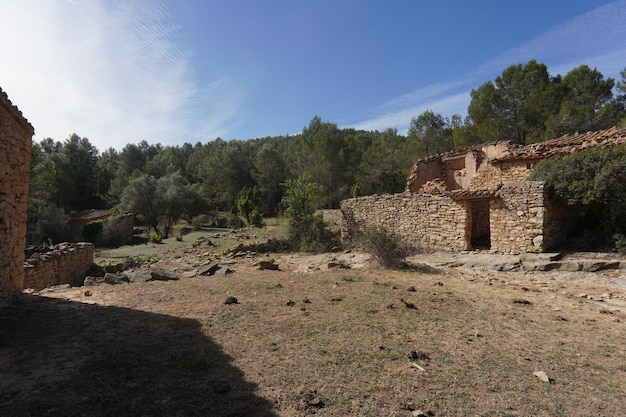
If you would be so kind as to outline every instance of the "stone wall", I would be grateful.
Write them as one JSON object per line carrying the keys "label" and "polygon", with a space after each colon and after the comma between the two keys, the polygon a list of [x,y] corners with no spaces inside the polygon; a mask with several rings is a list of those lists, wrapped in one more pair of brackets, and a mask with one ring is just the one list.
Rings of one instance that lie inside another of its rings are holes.
{"label": "stone wall", "polygon": [[22,291],[24,275],[23,268],[26,228],[27,199],[30,169],[31,146],[34,129],[10,101],[5,93],[0,88],[0,305],[4,304],[12,296]]}
{"label": "stone wall", "polygon": [[484,162],[478,169],[475,175],[470,182],[469,189],[474,189],[495,187],[503,184],[512,182],[515,183],[527,180],[531,173],[535,164],[523,161],[513,161],[511,162]]}
{"label": "stone wall", "polygon": [[467,245],[465,235],[466,211],[463,206],[454,202],[450,197],[448,192],[436,192],[430,193],[405,193],[389,195],[377,195],[345,200],[340,204],[343,217],[342,232],[342,241],[348,246],[358,244],[363,233],[368,227],[381,226],[399,235],[404,241],[419,247],[448,250],[465,250]]}
{"label": "stone wall", "polygon": [[546,209],[544,185],[540,182],[519,182],[505,184],[490,198],[459,200],[452,200],[450,192],[441,191],[371,196],[345,200],[341,204],[342,218],[342,242],[348,246],[357,245],[367,227],[381,226],[395,233],[408,243],[429,249],[457,251],[474,249],[473,242],[480,239],[480,246],[487,245],[492,252],[509,253],[541,252],[559,242],[562,217],[554,214]]}
{"label": "stone wall", "polygon": [[491,249],[498,252],[511,253],[543,252],[544,248],[544,223],[546,211],[544,201],[544,184],[540,182],[519,182],[504,184],[500,189],[498,193],[499,198],[492,200],[490,208],[491,240]]}
{"label": "stone wall", "polygon": [[65,284],[81,285],[84,278],[93,263],[94,249],[93,244],[89,243],[61,243],[50,248],[45,252],[36,252],[30,255],[24,264],[24,288],[28,288],[36,290],[40,290],[51,286]]}

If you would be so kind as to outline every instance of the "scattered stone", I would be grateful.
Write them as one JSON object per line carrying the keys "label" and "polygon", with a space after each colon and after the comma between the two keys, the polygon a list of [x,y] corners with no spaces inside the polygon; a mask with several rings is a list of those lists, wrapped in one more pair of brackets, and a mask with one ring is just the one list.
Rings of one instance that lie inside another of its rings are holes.
{"label": "scattered stone", "polygon": [[308,304],[312,303],[311,302],[308,298],[304,298],[303,301],[303,303]]}
{"label": "scattered stone", "polygon": [[179,279],[177,275],[173,272],[164,270],[152,270],[150,273],[151,277],[151,281],[155,280],[158,281],[164,281],[177,280]]}
{"label": "scattered stone", "polygon": [[582,260],[582,266],[581,270],[585,272],[595,272],[608,269],[619,269],[620,265],[620,261],[597,261],[599,260],[586,261]]}
{"label": "scattered stone", "polygon": [[280,270],[278,264],[277,264],[272,260],[263,260],[258,262],[258,266],[259,270]]}
{"label": "scattered stone", "polygon": [[101,285],[104,281],[104,277],[98,277],[86,276],[84,280],[83,285],[87,287],[88,286],[97,286]]}
{"label": "scattered stone", "polygon": [[219,267],[221,268],[217,269],[213,275],[216,276],[223,276],[234,273],[234,271],[226,267]]}
{"label": "scattered stone", "polygon": [[238,304],[239,304],[238,299],[232,296],[228,296],[225,300],[224,303],[225,305]]}
{"label": "scattered stone", "polygon": [[316,390],[305,394],[300,397],[299,403],[300,409],[315,408],[323,408],[325,405],[321,398],[319,396]]}
{"label": "scattered stone", "polygon": [[106,273],[103,279],[103,282],[111,285],[115,285],[124,283],[128,283],[131,281],[130,280],[127,275],[120,273]]}
{"label": "scattered stone", "polygon": [[295,305],[296,303],[294,301],[290,300],[286,303],[287,306],[291,306],[290,307]]}
{"label": "scattered stone", "polygon": [[91,296],[92,296],[92,292],[88,290],[84,292],[84,295],[88,297]]}
{"label": "scattered stone", "polygon": [[533,304],[529,301],[524,299],[514,299],[513,302],[515,304],[527,305],[531,305]]}
{"label": "scattered stone", "polygon": [[213,263],[205,267],[200,268],[198,271],[198,275],[207,276],[214,275],[216,271],[220,269],[222,267],[217,264],[217,263]]}
{"label": "scattered stone", "polygon": [[351,268],[349,264],[342,260],[338,260],[334,259],[327,263],[327,267],[330,269],[334,268],[349,269]]}
{"label": "scattered stone", "polygon": [[408,287],[406,291],[409,292],[415,292],[417,291],[415,287],[413,286],[409,286],[411,287]]}
{"label": "scattered stone", "polygon": [[504,262],[506,263],[495,264],[491,265],[491,270],[504,272],[508,272],[517,270],[521,268],[521,262]]}
{"label": "scattered stone", "polygon": [[435,286],[441,286],[445,285],[441,282],[437,282],[436,284],[435,282]]}
{"label": "scattered stone", "polygon": [[537,372],[533,372],[533,375],[543,382],[549,383],[553,383],[554,381],[543,371],[535,371]]}
{"label": "scattered stone", "polygon": [[424,352],[420,352],[413,350],[412,350],[407,354],[407,358],[411,360],[429,360],[430,358],[428,354]]}
{"label": "scattered stone", "polygon": [[331,300],[329,301],[334,302],[339,302],[343,300],[343,298],[341,297],[334,297],[336,298],[331,298]]}
{"label": "scattered stone", "polygon": [[140,270],[134,271],[130,270],[132,271],[126,271],[125,273],[128,278],[129,278],[130,282],[144,282],[149,281],[151,280],[151,276],[149,272],[149,271],[144,270]]}
{"label": "scattered stone", "polygon": [[416,308],[415,304],[408,302],[402,299],[400,301],[404,304],[406,308],[413,309],[417,309],[417,306]]}

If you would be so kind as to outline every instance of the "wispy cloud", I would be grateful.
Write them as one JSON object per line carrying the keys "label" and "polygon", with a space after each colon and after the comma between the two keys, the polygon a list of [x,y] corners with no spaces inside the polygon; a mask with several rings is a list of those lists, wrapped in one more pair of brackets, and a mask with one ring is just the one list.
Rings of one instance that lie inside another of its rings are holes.
{"label": "wispy cloud", "polygon": [[395,127],[402,133],[406,132],[412,118],[428,110],[448,116],[455,114],[465,115],[470,101],[470,91],[500,74],[509,65],[527,62],[532,59],[545,63],[552,75],[565,74],[575,67],[585,64],[598,69],[607,77],[617,77],[626,64],[626,0],[619,0],[572,19],[537,37],[528,43],[514,48],[487,62],[461,78],[442,83],[425,86],[384,103],[374,110],[372,116],[349,126],[361,129],[372,130],[383,130],[390,127]]}
{"label": "wispy cloud", "polygon": [[[87,137],[101,150],[112,146],[119,149],[127,143],[145,139],[151,142],[161,141],[171,143],[197,138],[205,140],[214,138],[198,136],[218,132],[230,121],[239,105],[242,94],[234,80],[218,76],[210,86],[197,85],[191,64],[191,52],[181,47],[178,37],[178,28],[170,24],[165,6],[158,2],[143,0],[126,1],[84,0],[50,1],[22,0],[18,2],[1,2],[0,7],[3,23],[0,27],[0,48],[3,52],[3,62],[0,68],[2,86],[35,127],[37,140],[48,136],[61,141],[73,132]],[[216,101],[227,105],[218,108]]]}

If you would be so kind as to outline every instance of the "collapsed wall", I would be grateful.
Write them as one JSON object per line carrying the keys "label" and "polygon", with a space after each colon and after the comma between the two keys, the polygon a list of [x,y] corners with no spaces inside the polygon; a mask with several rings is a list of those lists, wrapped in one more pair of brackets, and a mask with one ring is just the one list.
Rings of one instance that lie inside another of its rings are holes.
{"label": "collapsed wall", "polygon": [[26,228],[27,202],[30,167],[31,148],[34,129],[11,102],[0,87],[0,305],[7,301],[10,297],[22,291],[24,275],[23,268]]}
{"label": "collapsed wall", "polygon": [[56,285],[68,284],[75,285],[82,285],[83,280],[93,263],[94,247],[92,243],[63,243],[53,246],[42,252],[36,251],[31,254],[24,264],[24,288],[39,290]]}

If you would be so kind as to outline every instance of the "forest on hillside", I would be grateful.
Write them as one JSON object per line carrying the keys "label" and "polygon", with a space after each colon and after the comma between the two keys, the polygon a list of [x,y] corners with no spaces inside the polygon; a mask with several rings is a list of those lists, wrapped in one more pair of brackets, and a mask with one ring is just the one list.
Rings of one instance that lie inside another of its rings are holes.
{"label": "forest on hillside", "polygon": [[32,146],[31,171],[28,214],[29,243],[64,239],[58,225],[66,223],[70,212],[96,208],[114,208],[120,212],[131,210],[143,214],[143,218],[158,222],[184,220],[191,222],[196,216],[217,211],[274,216],[280,212],[286,182],[305,174],[320,188],[314,204],[317,208],[336,208],[343,199],[353,196],[402,192],[411,166],[416,160],[453,150],[500,140],[526,144],[547,140],[569,133],[600,130],[615,126],[626,127],[626,66],[617,81],[585,65],[573,69],[564,76],[549,74],[547,66],[533,60],[525,64],[510,65],[497,77],[472,90],[466,118],[456,114],[449,118],[428,110],[412,119],[407,135],[399,134],[397,130],[367,131],[344,128],[315,116],[298,135],[226,141],[218,138],[202,143],[167,146],[145,142],[129,143],[120,151],[114,149],[98,150],[87,138],[74,134],[62,142],[47,138]]}

